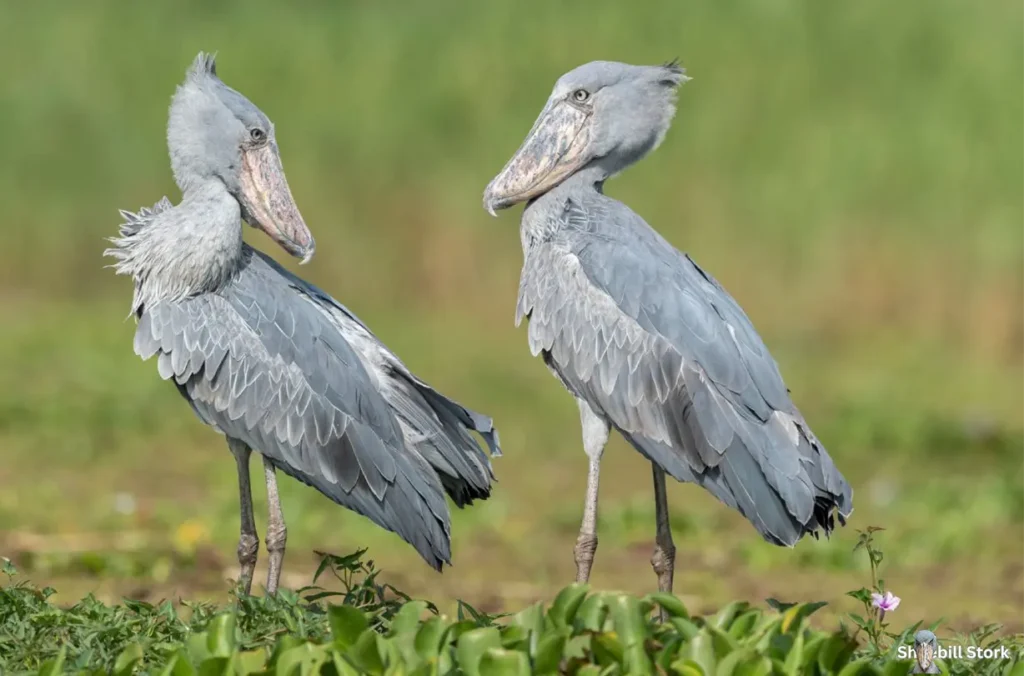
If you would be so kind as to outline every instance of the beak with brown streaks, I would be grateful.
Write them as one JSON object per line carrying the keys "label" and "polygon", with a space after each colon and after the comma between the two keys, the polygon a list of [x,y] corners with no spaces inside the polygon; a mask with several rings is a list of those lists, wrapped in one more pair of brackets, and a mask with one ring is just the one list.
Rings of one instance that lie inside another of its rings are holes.
{"label": "beak with brown streaks", "polygon": [[277,144],[273,139],[261,146],[242,149],[240,184],[241,182],[240,200],[246,221],[262,230],[291,255],[301,259],[303,265],[311,259],[315,251],[315,241],[300,213],[289,188],[283,169]]}
{"label": "beak with brown streaks", "polygon": [[592,111],[588,108],[578,107],[565,100],[551,102],[544,108],[524,142],[500,173],[490,183],[484,192],[483,207],[493,216],[497,210],[507,208],[545,193],[586,164],[588,157],[587,149],[590,144]]}

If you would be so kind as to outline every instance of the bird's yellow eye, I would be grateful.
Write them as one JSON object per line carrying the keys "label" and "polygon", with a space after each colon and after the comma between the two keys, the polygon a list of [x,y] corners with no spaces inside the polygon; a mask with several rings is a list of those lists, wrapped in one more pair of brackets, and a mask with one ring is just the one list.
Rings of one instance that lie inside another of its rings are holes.
{"label": "bird's yellow eye", "polygon": [[574,100],[579,103],[586,102],[589,98],[590,95],[588,91],[584,89],[578,89],[573,92],[572,96]]}

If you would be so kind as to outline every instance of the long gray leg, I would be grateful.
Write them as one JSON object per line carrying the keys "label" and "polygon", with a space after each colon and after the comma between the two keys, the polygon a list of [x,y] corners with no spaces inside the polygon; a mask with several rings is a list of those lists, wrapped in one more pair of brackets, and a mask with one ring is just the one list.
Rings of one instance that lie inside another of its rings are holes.
{"label": "long gray leg", "polygon": [[287,537],[287,530],[280,502],[276,477],[276,469],[264,455],[263,459],[267,493],[269,515],[266,536],[266,546],[269,557],[268,577],[266,589],[268,594],[275,594],[279,584]]}
{"label": "long gray leg", "polygon": [[597,533],[597,518],[600,460],[609,437],[610,428],[606,421],[595,413],[585,401],[578,399],[580,414],[584,449],[589,461],[587,486],[582,523],[574,551],[577,570],[577,582],[586,583],[589,579],[598,542]]}
{"label": "long gray leg", "polygon": [[[674,566],[676,553],[670,529],[666,489],[666,474],[661,468],[652,463],[656,513],[656,538],[655,545],[651,560],[652,567],[658,578],[658,586],[660,591],[671,592],[673,587]],[[665,622],[666,616],[662,609],[661,618]]]}
{"label": "long gray leg", "polygon": [[236,460],[239,488],[240,516],[240,535],[237,553],[240,569],[240,580],[243,584],[245,595],[250,593],[254,570],[257,559],[259,542],[254,519],[249,470],[249,462],[251,450],[247,445],[240,441],[229,438],[227,440],[229,448]]}

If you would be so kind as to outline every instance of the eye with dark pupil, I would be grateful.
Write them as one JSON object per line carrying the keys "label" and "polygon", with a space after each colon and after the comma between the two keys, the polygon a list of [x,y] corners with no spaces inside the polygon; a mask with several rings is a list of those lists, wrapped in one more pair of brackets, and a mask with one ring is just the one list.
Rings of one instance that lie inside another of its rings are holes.
{"label": "eye with dark pupil", "polygon": [[258,128],[254,128],[250,130],[250,137],[252,141],[257,142],[262,141],[265,136],[264,132]]}
{"label": "eye with dark pupil", "polygon": [[578,89],[573,94],[573,98],[578,102],[583,102],[587,100],[590,94],[584,89]]}

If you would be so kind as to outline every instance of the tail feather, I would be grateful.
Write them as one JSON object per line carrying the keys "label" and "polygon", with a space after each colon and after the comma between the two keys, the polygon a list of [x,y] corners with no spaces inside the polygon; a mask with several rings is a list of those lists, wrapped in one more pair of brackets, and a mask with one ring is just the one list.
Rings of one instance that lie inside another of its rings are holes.
{"label": "tail feather", "polygon": [[465,408],[403,371],[391,370],[391,385],[384,393],[417,451],[437,473],[446,492],[459,508],[489,498],[494,477],[490,460],[470,431],[479,433],[493,456],[501,455],[498,435],[490,419]]}
{"label": "tail feather", "polygon": [[[792,546],[808,533],[817,538],[819,529],[828,536],[835,527],[835,514],[842,526],[852,511],[852,492],[849,485],[835,467],[827,453],[802,424],[797,449],[806,477],[782,477],[771,469],[761,449],[751,450],[740,435],[736,435],[717,466],[694,468],[678,450],[660,442],[623,432],[628,442],[650,460],[661,467],[678,481],[694,483],[704,488],[726,505],[735,509],[748,519],[766,541],[781,546]],[[813,487],[812,493],[792,489],[792,485],[781,485],[783,481],[803,483],[808,477]],[[772,453],[793,452],[792,445],[785,448],[772,447],[765,449]],[[802,504],[789,504],[798,498]],[[807,515],[799,519],[795,514]]]}

